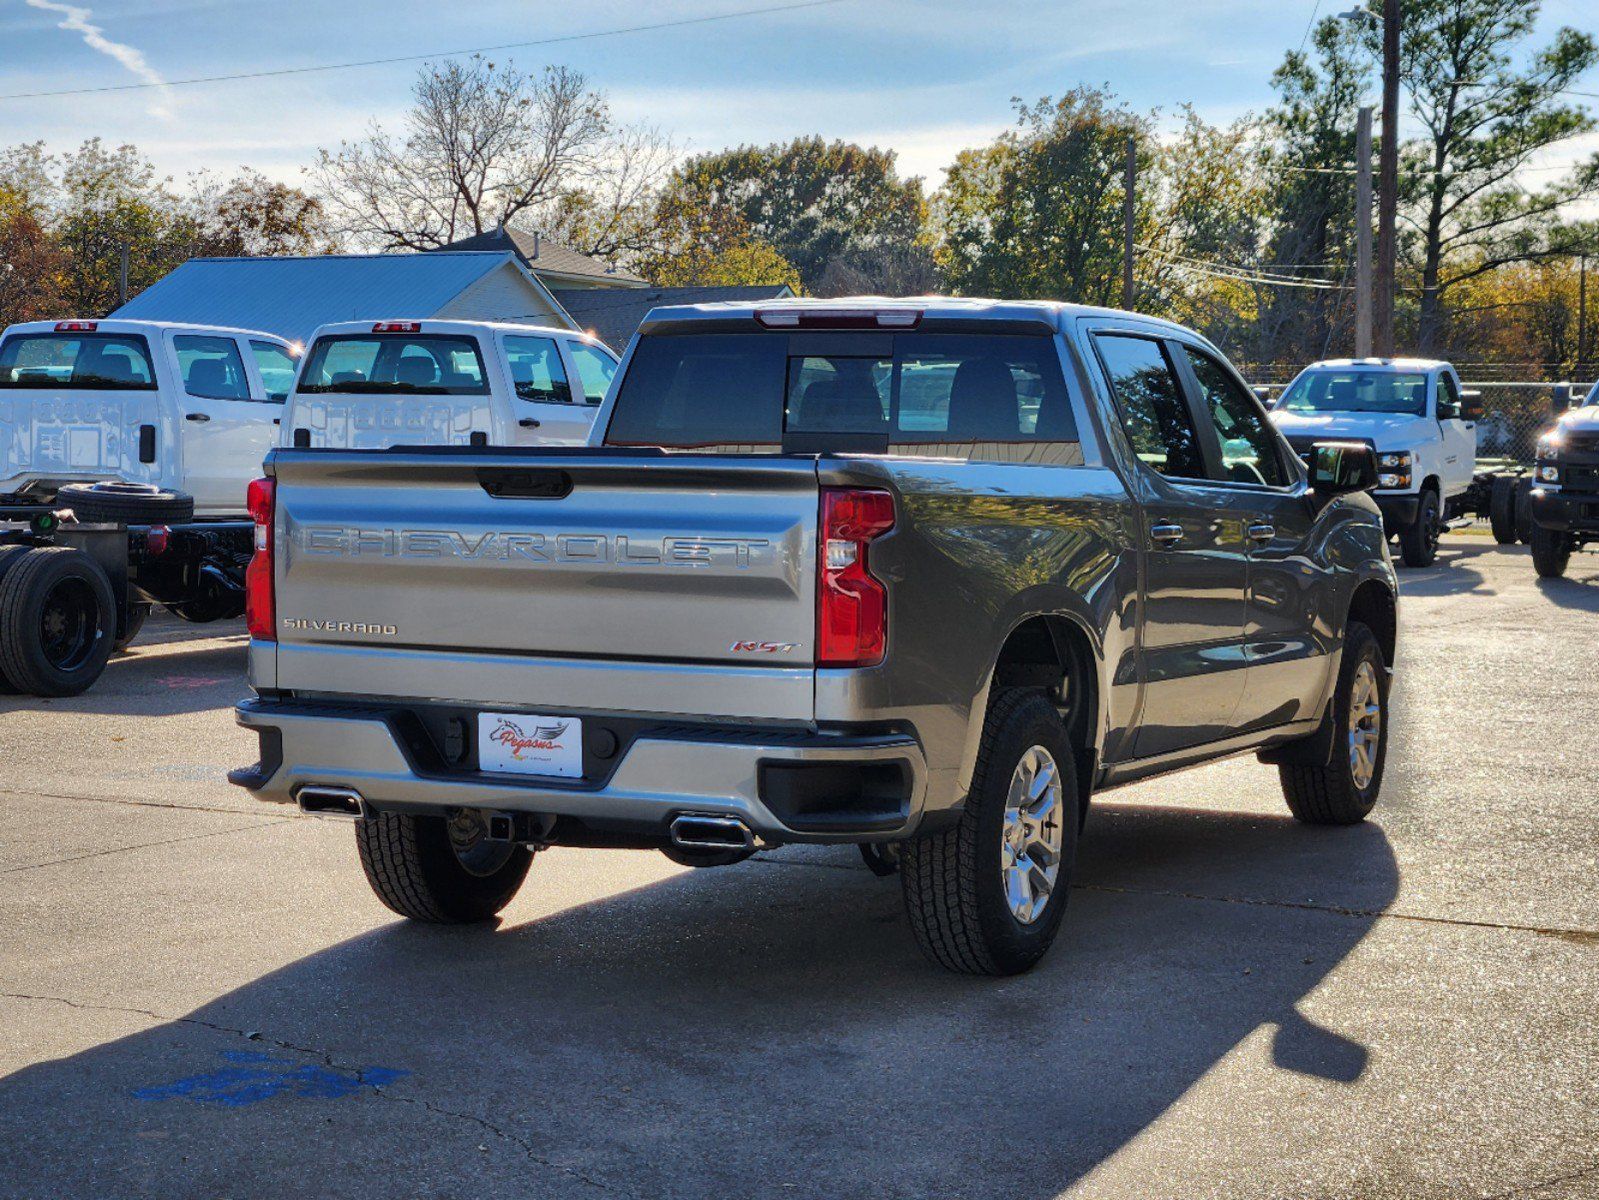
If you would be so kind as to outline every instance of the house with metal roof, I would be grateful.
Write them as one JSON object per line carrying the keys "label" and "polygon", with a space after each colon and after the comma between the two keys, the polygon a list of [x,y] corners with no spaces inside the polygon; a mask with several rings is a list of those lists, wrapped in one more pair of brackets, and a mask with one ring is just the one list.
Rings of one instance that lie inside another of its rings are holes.
{"label": "house with metal roof", "polygon": [[538,232],[501,225],[494,229],[453,242],[428,253],[483,251],[514,254],[525,267],[553,289],[644,288],[649,284],[638,276],[552,240]]}
{"label": "house with metal roof", "polygon": [[374,319],[445,319],[513,321],[582,329],[556,300],[549,286],[513,253],[501,251],[190,259],[115,311],[115,317],[224,325],[274,333],[303,343],[319,325],[335,321]]}

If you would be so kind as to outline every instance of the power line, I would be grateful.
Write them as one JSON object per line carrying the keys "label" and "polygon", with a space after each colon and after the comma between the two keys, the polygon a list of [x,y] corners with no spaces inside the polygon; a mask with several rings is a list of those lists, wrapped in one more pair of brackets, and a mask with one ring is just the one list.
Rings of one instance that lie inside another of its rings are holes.
{"label": "power line", "polygon": [[692,17],[481,47],[328,64],[196,77],[160,82],[144,82],[0,95],[0,101],[40,98],[49,98],[165,88],[326,72],[458,57],[620,36],[835,5],[849,0],[794,0],[794,2],[696,17]]}
{"label": "power line", "polygon": [[1195,258],[1141,243],[1139,249],[1168,260],[1174,268],[1231,281],[1262,284],[1267,286],[1296,287],[1313,290],[1352,291],[1349,285],[1320,280],[1308,280],[1270,275],[1257,270]]}

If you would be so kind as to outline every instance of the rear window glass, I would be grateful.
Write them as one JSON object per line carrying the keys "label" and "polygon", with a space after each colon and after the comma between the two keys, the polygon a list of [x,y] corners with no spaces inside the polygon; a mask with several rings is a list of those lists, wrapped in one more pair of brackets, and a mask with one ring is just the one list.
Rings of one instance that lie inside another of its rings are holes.
{"label": "rear window glass", "polygon": [[[1077,434],[1053,339],[1026,335],[837,333],[662,334],[640,340],[624,378],[606,438],[607,444],[762,452],[830,449],[1045,462],[1076,462]],[[1051,455],[1046,449],[1068,444],[1075,453]]]}
{"label": "rear window glass", "polygon": [[0,388],[66,388],[92,390],[154,389],[156,385],[147,344],[143,336],[108,334],[36,334],[13,336],[0,345]]}
{"label": "rear window glass", "polygon": [[461,336],[399,335],[347,335],[319,338],[312,346],[296,389],[299,393],[408,393],[442,395],[485,394],[488,390],[481,356],[475,338]]}

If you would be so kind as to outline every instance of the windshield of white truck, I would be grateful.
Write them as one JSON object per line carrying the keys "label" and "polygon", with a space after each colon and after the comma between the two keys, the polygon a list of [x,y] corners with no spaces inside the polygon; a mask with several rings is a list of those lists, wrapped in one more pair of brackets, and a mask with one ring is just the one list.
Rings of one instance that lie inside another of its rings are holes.
{"label": "windshield of white truck", "polygon": [[1080,461],[1080,447],[1054,340],[1046,336],[934,333],[806,332],[762,333],[661,334],[640,339],[620,386],[605,444],[754,453],[834,450],[972,456],[1009,461]]}
{"label": "windshield of white truck", "polygon": [[1281,397],[1276,407],[1293,412],[1364,412],[1422,416],[1426,412],[1427,378],[1425,373],[1349,370],[1318,370],[1301,374]]}
{"label": "windshield of white truck", "polygon": [[15,335],[0,345],[0,388],[65,388],[89,390],[149,390],[157,387],[147,344],[141,335],[61,333]]}
{"label": "windshield of white truck", "polygon": [[486,374],[476,339],[464,336],[352,334],[318,338],[308,353],[306,365],[295,390],[300,393],[407,393],[437,395],[471,395],[488,393]]}

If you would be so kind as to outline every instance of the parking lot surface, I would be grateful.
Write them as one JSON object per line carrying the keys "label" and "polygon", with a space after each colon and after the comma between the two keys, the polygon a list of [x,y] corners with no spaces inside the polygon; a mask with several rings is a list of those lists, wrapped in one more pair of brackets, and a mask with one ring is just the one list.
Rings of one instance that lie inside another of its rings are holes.
{"label": "parking lot surface", "polygon": [[1599,556],[1577,556],[1568,579],[1540,584],[1523,549],[1451,535],[1435,568],[1403,572],[1402,649],[1384,802],[1364,827],[1309,830],[1289,820],[1272,770],[1241,759],[1107,794],[1091,816],[1063,936],[1038,970],[1006,981],[952,977],[919,958],[893,881],[874,878],[852,850],[781,849],[732,868],[687,872],[654,853],[562,850],[543,853],[497,928],[431,929],[394,919],[367,891],[348,826],[263,805],[225,784],[223,772],[255,756],[229,709],[244,694],[242,629],[159,620],[84,698],[0,703],[0,1196],[893,1197],[1599,1197]]}

